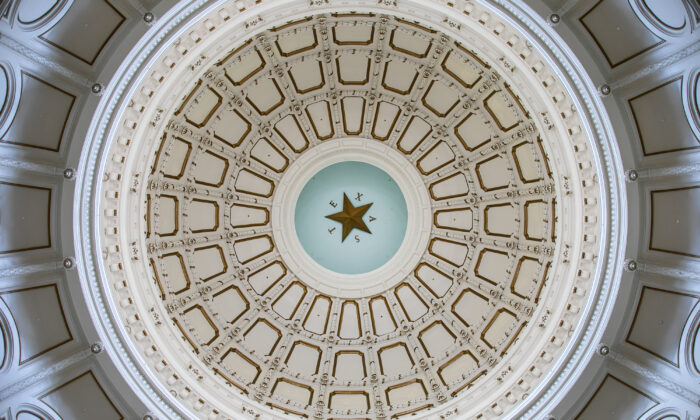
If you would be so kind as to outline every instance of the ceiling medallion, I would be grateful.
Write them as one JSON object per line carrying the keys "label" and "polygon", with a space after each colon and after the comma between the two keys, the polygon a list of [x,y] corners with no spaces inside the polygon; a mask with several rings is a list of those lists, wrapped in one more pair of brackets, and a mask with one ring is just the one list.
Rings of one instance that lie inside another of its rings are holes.
{"label": "ceiling medallion", "polygon": [[[348,275],[368,273],[380,268],[394,257],[404,242],[413,240],[405,237],[409,213],[417,210],[407,208],[406,201],[400,187],[389,174],[374,165],[359,161],[342,161],[330,165],[316,172],[303,186],[296,203],[289,202],[294,208],[294,231],[304,251],[315,262],[334,273]],[[295,177],[290,182],[303,183],[305,178]],[[283,213],[289,211],[285,205],[275,210]],[[358,280],[346,278],[349,282],[354,283]]]}
{"label": "ceiling medallion", "polygon": [[[335,10],[311,15],[302,1],[280,21],[260,9],[260,27],[254,34],[225,17],[239,13],[230,3],[214,7],[154,61],[149,74],[129,96],[96,180],[100,219],[94,235],[105,258],[96,260],[111,313],[128,327],[116,331],[134,352],[168,417],[284,417],[289,414],[320,418],[388,418],[405,414],[496,417],[536,406],[550,383],[546,371],[558,375],[572,355],[571,341],[582,337],[577,326],[590,315],[601,241],[607,244],[600,201],[582,201],[583,194],[602,199],[594,149],[559,79],[526,40],[487,6],[470,5],[457,34],[434,18],[436,12],[414,3],[417,22],[368,4],[365,15]],[[324,198],[309,223],[296,219],[313,210],[303,191],[327,167],[356,162],[383,171],[395,185],[396,205],[383,211],[389,193],[373,193],[371,188],[320,188]],[[393,238],[396,251],[384,254],[378,266],[347,273],[325,267],[302,239],[304,229],[333,239],[334,246],[363,246]],[[326,216],[354,210],[354,225],[340,226]],[[398,229],[391,236],[379,234],[395,218]],[[500,62],[524,60],[513,74]],[[231,51],[230,38],[235,32],[241,42]],[[361,220],[372,234],[358,229]]]}
{"label": "ceiling medallion", "polygon": [[[341,211],[326,216],[326,218],[337,222],[342,225],[342,236],[341,241],[344,241],[354,228],[370,234],[372,233],[364,221],[363,218],[365,214],[374,203],[365,204],[355,207],[347,196],[345,192],[343,194],[343,202]],[[360,200],[363,194],[358,192],[357,199]],[[359,243],[359,236],[356,236],[355,240]],[[331,234],[333,229],[331,229]]]}

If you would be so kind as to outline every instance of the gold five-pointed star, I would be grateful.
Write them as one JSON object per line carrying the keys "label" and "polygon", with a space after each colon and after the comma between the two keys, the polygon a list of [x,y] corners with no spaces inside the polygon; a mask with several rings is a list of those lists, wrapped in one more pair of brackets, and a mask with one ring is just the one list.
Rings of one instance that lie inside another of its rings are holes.
{"label": "gold five-pointed star", "polygon": [[358,207],[354,207],[345,193],[344,192],[343,205],[343,211],[326,216],[328,218],[342,224],[342,240],[343,242],[353,229],[357,229],[371,234],[371,232],[364,222],[362,218],[367,211],[372,205],[373,203],[366,204]]}

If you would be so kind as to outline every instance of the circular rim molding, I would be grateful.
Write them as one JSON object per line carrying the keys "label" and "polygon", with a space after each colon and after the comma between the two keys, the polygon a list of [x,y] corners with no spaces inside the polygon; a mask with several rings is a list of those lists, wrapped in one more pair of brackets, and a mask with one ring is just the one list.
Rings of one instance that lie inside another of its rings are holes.
{"label": "circular rim molding", "polygon": [[[344,138],[325,142],[304,153],[289,166],[281,180],[274,197],[272,207],[272,223],[274,239],[282,258],[292,272],[304,282],[322,292],[336,297],[351,298],[364,297],[383,292],[398,283],[413,271],[424,253],[431,233],[432,219],[431,205],[427,190],[417,170],[397,151],[376,141],[357,138]],[[357,161],[371,164],[384,171],[394,179],[404,196],[408,210],[407,228],[401,245],[393,257],[381,267],[366,273],[352,275],[336,273],[320,265],[307,254],[297,236],[294,221],[294,211],[282,211],[295,208],[299,195],[309,179],[326,166],[345,161]]]}
{"label": "circular rim molding", "polygon": [[[509,415],[532,417],[550,412],[552,407],[561,402],[559,391],[566,391],[574,378],[582,374],[587,365],[588,350],[595,347],[603,327],[597,324],[598,320],[605,319],[617,286],[613,280],[619,276],[622,266],[621,245],[607,238],[619,238],[618,232],[625,229],[624,209],[618,205],[624,201],[622,170],[611,127],[598,96],[583,67],[575,59],[566,55],[557,45],[558,37],[543,19],[515,5],[505,3],[488,7],[472,4],[454,19],[466,27],[473,24],[473,17],[487,12],[493,14],[489,26],[499,19],[515,20],[519,35],[542,46],[545,56],[543,60],[564,74],[562,82],[573,97],[573,105],[583,115],[579,133],[586,132],[586,138],[580,141],[592,148],[599,185],[592,186],[595,191],[601,190],[601,240],[595,246],[598,254],[589,274],[593,279],[590,286],[591,296],[583,308],[575,308],[585,315],[578,323],[572,338],[557,356],[554,364],[541,379],[533,380],[536,385],[523,396],[521,403],[508,407]],[[76,196],[75,235],[81,280],[92,309],[96,327],[103,332],[107,346],[114,350],[115,362],[142,392],[144,400],[169,418],[188,416],[192,406],[173,397],[156,373],[141,366],[144,362],[133,345],[133,338],[121,324],[119,309],[110,299],[106,290],[118,282],[107,272],[107,264],[117,260],[113,254],[109,262],[102,260],[101,232],[93,231],[92,220],[100,214],[100,206],[107,188],[118,188],[113,181],[102,177],[110,157],[110,147],[123,140],[115,134],[129,112],[126,105],[141,79],[168,47],[174,43],[186,28],[191,28],[195,17],[203,19],[208,12],[213,16],[220,12],[221,3],[205,5],[201,2],[191,6],[178,4],[169,15],[159,18],[156,31],[133,49],[127,59],[134,64],[122,68],[105,90],[100,107],[91,124],[79,168],[78,178],[80,189]],[[407,1],[399,8],[389,9],[398,16],[412,6],[435,13],[423,17],[430,25],[439,27],[447,33],[454,34],[458,27],[447,17],[442,25],[439,21],[442,15],[453,16],[456,8],[434,3],[425,4]],[[227,401],[227,407],[239,409],[251,406],[257,411],[273,417],[280,415],[255,402],[253,398],[235,398]],[[247,10],[238,23],[257,12],[264,14],[268,3]],[[382,13],[386,6],[367,2],[364,9]],[[314,13],[330,12],[338,9],[331,5],[314,9]],[[436,409],[445,412],[458,406],[459,400]],[[530,52],[536,60],[539,48]],[[432,417],[437,412],[432,410],[424,414]],[[178,64],[178,70],[191,63]],[[307,2],[302,13],[309,13]],[[573,252],[570,257],[577,258],[577,252]],[[184,62],[197,55],[193,53]],[[194,65],[192,72],[200,70]],[[124,246],[125,254],[130,247]],[[460,412],[466,407],[459,405]],[[124,206],[120,211],[128,211]]]}

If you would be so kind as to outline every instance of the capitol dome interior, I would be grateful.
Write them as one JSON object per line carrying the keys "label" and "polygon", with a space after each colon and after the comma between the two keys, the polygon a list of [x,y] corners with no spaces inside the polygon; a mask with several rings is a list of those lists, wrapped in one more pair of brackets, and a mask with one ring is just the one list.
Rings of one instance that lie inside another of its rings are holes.
{"label": "capitol dome interior", "polygon": [[0,420],[185,419],[538,419],[687,420],[700,418],[700,5],[688,0],[0,0]]}

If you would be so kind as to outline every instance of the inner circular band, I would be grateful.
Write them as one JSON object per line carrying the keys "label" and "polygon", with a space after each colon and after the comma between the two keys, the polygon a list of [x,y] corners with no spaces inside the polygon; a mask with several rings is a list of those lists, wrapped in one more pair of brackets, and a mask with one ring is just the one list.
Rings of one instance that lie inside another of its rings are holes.
{"label": "inner circular band", "polygon": [[[387,146],[376,141],[358,138],[344,138],[325,142],[306,152],[290,165],[281,180],[273,200],[272,215],[273,237],[284,263],[299,279],[323,293],[338,297],[355,298],[380,293],[398,283],[412,272],[427,248],[432,222],[430,201],[427,190],[418,172],[409,161],[398,152]],[[295,212],[284,209],[295,208],[304,187],[312,177],[322,169],[334,164],[347,161],[367,163],[383,171],[396,183],[405,201],[406,211],[406,230],[400,245],[394,255],[385,263],[377,268],[362,273],[346,274],[331,270],[318,263],[306,252],[299,238],[295,224]]]}

